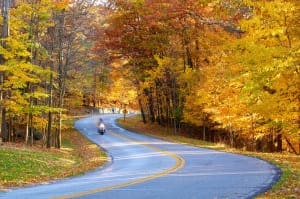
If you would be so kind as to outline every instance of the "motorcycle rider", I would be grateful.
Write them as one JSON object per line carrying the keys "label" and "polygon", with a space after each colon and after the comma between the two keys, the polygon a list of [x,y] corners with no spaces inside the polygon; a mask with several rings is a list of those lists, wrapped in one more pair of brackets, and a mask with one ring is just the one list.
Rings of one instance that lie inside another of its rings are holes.
{"label": "motorcycle rider", "polygon": [[105,130],[105,126],[103,122],[103,120],[104,119],[100,118],[98,124],[98,131],[100,134],[104,134]]}

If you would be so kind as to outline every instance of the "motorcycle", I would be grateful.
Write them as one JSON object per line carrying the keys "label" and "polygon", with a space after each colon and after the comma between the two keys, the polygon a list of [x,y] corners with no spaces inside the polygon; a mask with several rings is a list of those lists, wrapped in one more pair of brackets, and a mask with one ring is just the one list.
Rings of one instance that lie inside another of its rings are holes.
{"label": "motorcycle", "polygon": [[105,125],[103,123],[99,123],[101,124],[98,126],[98,133],[102,135],[104,134],[106,130],[105,129]]}

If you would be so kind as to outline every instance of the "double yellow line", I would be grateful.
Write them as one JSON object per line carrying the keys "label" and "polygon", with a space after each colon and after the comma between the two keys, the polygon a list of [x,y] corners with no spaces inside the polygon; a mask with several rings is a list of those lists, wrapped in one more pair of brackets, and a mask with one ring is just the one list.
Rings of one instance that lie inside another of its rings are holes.
{"label": "double yellow line", "polygon": [[113,132],[109,132],[112,136],[118,137],[129,142],[129,143],[141,145],[145,147],[161,153],[174,159],[175,160],[175,164],[170,168],[164,170],[160,172],[145,177],[139,178],[135,180],[130,181],[114,185],[100,188],[97,188],[85,191],[79,192],[73,194],[69,194],[58,197],[56,198],[58,199],[62,199],[75,198],[93,194],[118,188],[126,187],[129,186],[141,183],[155,179],[160,177],[165,176],[176,171],[180,169],[185,165],[185,161],[183,158],[176,154],[168,151],[163,150],[157,147],[147,144],[139,142],[124,136]]}

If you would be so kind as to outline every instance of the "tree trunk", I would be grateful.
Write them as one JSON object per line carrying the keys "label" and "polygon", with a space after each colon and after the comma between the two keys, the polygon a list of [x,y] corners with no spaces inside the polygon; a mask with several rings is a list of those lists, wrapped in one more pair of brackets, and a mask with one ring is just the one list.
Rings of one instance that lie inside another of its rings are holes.
{"label": "tree trunk", "polygon": [[93,81],[94,79],[93,85],[94,83],[93,88],[94,86],[93,91],[93,107],[94,109],[98,106],[96,104],[97,98],[97,74],[98,76],[97,71],[95,66],[94,68],[94,74]]}
{"label": "tree trunk", "polygon": [[[9,35],[9,16],[10,0],[4,0],[2,6],[2,18],[3,16],[2,23],[2,30],[1,37],[2,39],[7,38]],[[1,130],[2,140],[5,141],[7,140],[7,136],[6,119],[6,110],[4,106],[1,106]],[[4,81],[4,72],[0,72],[0,76],[1,86],[3,85]],[[5,98],[4,92],[1,88],[0,95],[0,99],[2,102]],[[6,45],[4,40],[2,40],[2,42],[1,44],[3,48],[6,48]],[[0,64],[6,63],[3,57],[1,56]]]}
{"label": "tree trunk", "polygon": [[60,110],[59,115],[59,127],[57,137],[57,145],[56,145],[59,150],[61,147],[61,141],[62,127],[62,113]]}
{"label": "tree trunk", "polygon": [[273,133],[273,129],[271,133],[271,134],[268,135],[268,140],[267,144],[268,152],[274,152],[275,150],[274,142]]}
{"label": "tree trunk", "polygon": [[34,135],[33,128],[33,115],[31,114],[29,114],[29,126],[30,140],[30,146],[33,146],[33,133]]}
{"label": "tree trunk", "polygon": [[51,148],[51,136],[52,132],[51,134],[52,130],[52,113],[50,110],[48,113],[48,124],[47,133],[46,142],[46,146],[47,148]]}
{"label": "tree trunk", "polygon": [[142,119],[144,124],[146,124],[146,119],[144,110],[141,100],[140,96],[138,96],[138,101],[141,113]]}
{"label": "tree trunk", "polygon": [[155,121],[154,109],[153,98],[152,94],[152,90],[151,87],[149,91],[147,90],[145,90],[145,93],[148,99],[148,103],[149,113],[150,120],[153,124]]}
{"label": "tree trunk", "polygon": [[[63,45],[64,29],[63,31],[65,20],[65,11],[63,10],[60,14],[59,18],[58,31],[58,40],[59,38],[58,46],[59,50],[58,55],[58,70],[59,94],[59,102],[58,107],[61,108],[63,107],[63,101],[65,85],[64,86],[65,76],[65,69],[63,61],[64,56],[63,53]],[[59,125],[58,123],[59,128],[57,134],[56,140],[57,142],[56,147],[59,148],[60,148],[61,144],[61,136],[62,118],[61,119],[62,114],[60,110],[58,118]]]}
{"label": "tree trunk", "polygon": [[156,119],[159,125],[163,124],[162,123],[161,116],[161,103],[159,91],[158,80],[156,80],[155,83],[155,91],[157,106]]}
{"label": "tree trunk", "polygon": [[[46,146],[47,148],[51,148],[51,139],[52,123],[52,114],[51,110],[48,113],[48,120],[47,137]],[[50,83],[49,100],[48,105],[51,109],[52,108],[53,104],[53,75],[51,72],[50,76]],[[51,71],[53,70],[53,63],[51,63]]]}
{"label": "tree trunk", "polygon": [[[49,79],[49,90],[48,107],[51,109],[53,106],[53,91],[54,85],[53,87],[54,81],[53,73],[54,71],[54,60],[53,62],[54,57],[53,52],[54,52],[55,44],[55,28],[48,28],[48,33],[51,37],[51,44],[48,49],[50,57],[49,66],[50,64],[50,71],[51,71]],[[53,118],[53,114],[50,109],[50,111],[48,113],[47,136],[46,134],[46,146],[47,148],[51,148],[51,141],[53,132],[52,129]],[[47,86],[46,87],[47,89]]]}
{"label": "tree trunk", "polygon": [[45,126],[43,129],[43,135],[42,140],[43,142],[42,147],[45,147],[47,143],[47,139],[46,141],[47,137],[46,135],[48,127],[49,126]]}
{"label": "tree trunk", "polygon": [[1,127],[2,141],[5,141],[3,142],[7,141],[7,132],[6,117],[6,110],[4,107],[2,110],[2,116]]}
{"label": "tree trunk", "polygon": [[12,118],[13,117],[9,116],[8,123],[8,141],[10,142],[14,141],[13,140],[12,130],[13,132],[12,128],[12,124],[13,126],[12,122]]}
{"label": "tree trunk", "polygon": [[230,123],[229,130],[230,143],[230,147],[234,147],[234,131],[233,133],[231,125]]}
{"label": "tree trunk", "polygon": [[285,139],[288,145],[292,150],[294,153],[299,155],[296,150],[292,144],[286,136],[284,136]]}
{"label": "tree trunk", "polygon": [[171,81],[172,96],[171,97],[172,101],[173,119],[174,130],[174,134],[177,135],[177,128],[178,124],[177,126],[178,114],[179,114],[177,109],[179,108],[179,103],[177,103],[177,96],[175,77],[172,77],[170,81]]}
{"label": "tree trunk", "polygon": [[193,61],[191,55],[191,51],[189,47],[186,47],[187,62],[188,66],[191,68],[195,67],[194,66]]}
{"label": "tree trunk", "polygon": [[282,134],[280,134],[282,133],[278,134],[276,139],[277,141],[277,152],[282,152]]}
{"label": "tree trunk", "polygon": [[26,124],[25,139],[25,143],[28,144],[29,142],[28,143],[29,133],[29,114],[26,114]]}
{"label": "tree trunk", "polygon": [[204,124],[203,126],[203,139],[205,142],[206,138],[206,129]]}
{"label": "tree trunk", "polygon": [[166,104],[165,102],[166,108],[165,106],[166,114],[166,120],[167,132],[169,131],[169,127],[171,126],[170,114],[171,116],[170,111],[170,100],[168,95],[166,95]]}
{"label": "tree trunk", "polygon": [[[4,81],[4,73],[2,72],[0,72],[0,102],[4,101],[3,100],[3,94],[4,90],[3,92],[2,88]],[[0,118],[1,116],[0,123],[0,143],[2,140],[3,135],[2,132],[3,132],[2,129],[2,122],[3,124],[2,115],[4,106],[3,108],[1,104],[0,106]],[[2,60],[2,56],[0,59],[1,59],[0,63],[4,62]]]}

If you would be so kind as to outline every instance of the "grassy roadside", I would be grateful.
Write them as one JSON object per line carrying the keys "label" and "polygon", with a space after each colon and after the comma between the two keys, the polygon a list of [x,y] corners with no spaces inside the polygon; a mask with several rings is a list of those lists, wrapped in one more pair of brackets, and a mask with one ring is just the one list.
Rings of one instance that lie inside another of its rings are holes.
{"label": "grassy roadside", "polygon": [[62,146],[61,150],[53,149],[49,149],[38,147],[31,147],[21,144],[16,144],[6,143],[0,146],[0,191],[5,191],[8,187],[17,186],[23,186],[37,183],[41,183],[62,178],[80,174],[98,167],[106,162],[106,156],[104,152],[100,150],[97,146],[89,141],[72,127],[74,120],[72,119],[67,120],[68,126],[63,132],[62,137]]}
{"label": "grassy roadside", "polygon": [[248,152],[230,148],[224,145],[201,141],[196,139],[188,138],[182,136],[176,135],[171,135],[167,133],[166,129],[158,125],[147,124],[143,124],[138,116],[127,118],[125,122],[122,118],[118,120],[118,124],[122,126],[127,129],[137,132],[161,138],[169,141],[188,144],[196,146],[225,151],[234,153],[238,153],[250,156],[254,156],[268,161],[278,166],[282,171],[282,175],[279,181],[268,191],[264,193],[256,198],[271,198],[282,199],[280,198],[296,199],[300,198],[300,156],[295,155],[286,153],[264,153]]}

